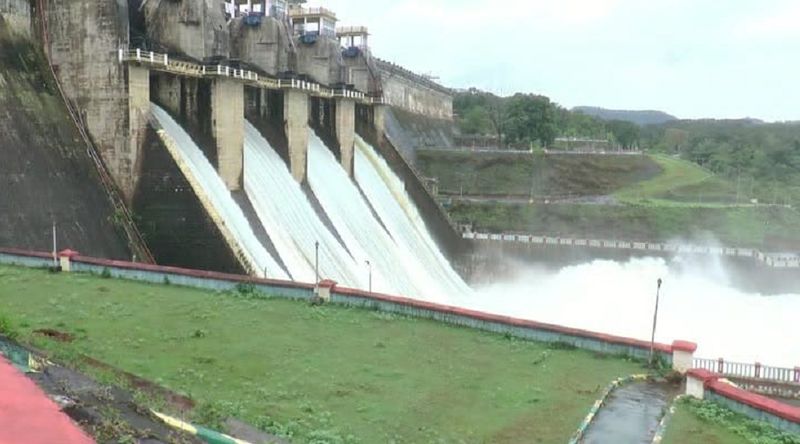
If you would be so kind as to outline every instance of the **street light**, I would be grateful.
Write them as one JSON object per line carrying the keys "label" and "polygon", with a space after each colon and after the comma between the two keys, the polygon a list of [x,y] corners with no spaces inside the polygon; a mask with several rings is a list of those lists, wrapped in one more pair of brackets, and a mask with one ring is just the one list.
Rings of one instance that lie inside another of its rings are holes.
{"label": "street light", "polygon": [[660,277],[657,281],[657,289],[655,309],[653,321],[653,324],[651,340],[650,353],[649,363],[651,367],[653,366],[654,352],[655,336],[657,321],[660,293],[660,289],[663,282]]}
{"label": "street light", "polygon": [[316,284],[318,287],[320,281],[319,276],[319,243],[317,240],[315,243],[315,274]]}
{"label": "street light", "polygon": [[369,292],[372,293],[372,273],[371,262],[368,260],[365,261],[365,262],[368,267],[369,271],[369,280],[368,278],[369,286]]}

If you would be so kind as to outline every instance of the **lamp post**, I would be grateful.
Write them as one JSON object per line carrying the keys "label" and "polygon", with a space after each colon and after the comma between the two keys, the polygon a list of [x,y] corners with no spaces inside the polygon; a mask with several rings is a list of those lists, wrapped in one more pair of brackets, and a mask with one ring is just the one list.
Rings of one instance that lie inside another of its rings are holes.
{"label": "lamp post", "polygon": [[365,261],[365,262],[368,267],[369,272],[368,285],[369,292],[372,293],[372,272],[371,263],[369,260]]}
{"label": "lamp post", "polygon": [[53,266],[55,270],[58,266],[58,262],[57,243],[57,234],[56,223],[57,222],[53,221],[52,230],[52,234],[53,252],[52,250],[53,258]]}
{"label": "lamp post", "polygon": [[320,282],[319,275],[319,241],[315,242],[315,282],[318,287],[319,284],[319,280]]}
{"label": "lamp post", "polygon": [[649,363],[651,367],[653,366],[654,354],[655,334],[656,330],[658,313],[660,293],[660,289],[663,282],[660,277],[657,281],[657,288],[655,309],[653,321],[653,326],[652,331],[650,351]]}

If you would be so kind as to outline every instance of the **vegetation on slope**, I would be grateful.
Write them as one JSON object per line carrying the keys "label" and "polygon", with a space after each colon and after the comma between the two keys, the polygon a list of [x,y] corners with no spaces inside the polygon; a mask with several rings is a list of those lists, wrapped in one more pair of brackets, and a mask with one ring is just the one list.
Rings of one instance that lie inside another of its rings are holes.
{"label": "vegetation on slope", "polygon": [[[21,339],[66,356],[82,353],[191,396],[201,403],[192,419],[212,427],[229,414],[301,442],[349,443],[354,442],[563,442],[572,434],[595,399],[611,379],[640,371],[639,365],[619,359],[602,358],[586,352],[561,349],[423,320],[401,318],[376,312],[330,306],[312,307],[300,302],[272,299],[243,290],[235,294],[221,294],[165,285],[157,286],[84,275],[55,275],[39,270],[0,267],[0,307],[15,323]],[[53,343],[31,333],[39,328],[55,328],[76,336],[73,343]]]}
{"label": "vegetation on slope", "polygon": [[417,154],[417,165],[423,175],[438,178],[440,191],[444,194],[465,194],[533,197],[550,196],[593,196],[606,195],[631,186],[641,181],[656,178],[663,168],[647,156],[559,155],[548,155],[541,153],[491,153],[485,152],[477,153],[435,150],[419,150]]}
{"label": "vegetation on slope", "polygon": [[677,410],[668,425],[666,433],[662,442],[666,444],[741,444],[749,443],[766,444],[800,444],[800,436],[784,433],[766,423],[756,421],[711,402],[698,400],[691,398],[685,398],[678,402]]}

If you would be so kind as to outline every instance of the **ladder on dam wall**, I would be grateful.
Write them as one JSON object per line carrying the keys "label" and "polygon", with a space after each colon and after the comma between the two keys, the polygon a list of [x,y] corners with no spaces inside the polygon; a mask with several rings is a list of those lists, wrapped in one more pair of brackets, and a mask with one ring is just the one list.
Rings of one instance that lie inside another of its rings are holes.
{"label": "ladder on dam wall", "polygon": [[297,90],[305,92],[313,97],[350,99],[362,104],[371,105],[382,105],[384,100],[380,97],[374,97],[363,92],[346,88],[330,88],[317,83],[298,79],[277,79],[265,76],[253,71],[236,68],[221,64],[202,64],[171,58],[166,54],[138,49],[118,49],[118,61],[123,64],[127,63],[138,64],[152,70],[169,73],[179,76],[202,78],[228,78],[258,88],[272,90]]}
{"label": "ladder on dam wall", "polygon": [[59,79],[52,65],[48,37],[48,25],[46,15],[42,6],[43,1],[39,0],[38,10],[39,18],[41,24],[42,40],[48,68],[62,100],[86,147],[87,154],[94,164],[102,185],[102,187],[114,209],[114,221],[123,228],[128,240],[129,248],[139,262],[150,264],[155,264],[155,259],[134,222],[133,217],[123,199],[120,191],[117,187],[98,151],[88,134],[85,123],[73,107],[73,105],[66,95]]}

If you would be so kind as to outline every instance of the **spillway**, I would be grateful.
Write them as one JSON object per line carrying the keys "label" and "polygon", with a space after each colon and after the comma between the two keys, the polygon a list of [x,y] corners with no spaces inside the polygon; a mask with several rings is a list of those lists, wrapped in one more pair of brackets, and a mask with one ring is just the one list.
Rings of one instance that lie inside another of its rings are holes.
{"label": "spillway", "polygon": [[406,249],[425,270],[431,281],[438,283],[434,289],[435,293],[428,292],[424,294],[426,299],[430,300],[455,302],[473,292],[453,268],[438,246],[428,230],[417,208],[406,191],[403,181],[396,175],[377,151],[360,137],[356,137],[355,164],[355,173],[356,181],[373,209],[396,243]]}
{"label": "spillway", "polygon": [[223,181],[204,154],[184,129],[164,110],[155,104],[151,104],[151,112],[157,127],[163,130],[162,137],[170,153],[191,185],[195,193],[218,226],[234,251],[240,252],[248,263],[248,267],[260,276],[265,274],[271,278],[285,279],[289,277],[257,238],[240,207],[236,203]]}
{"label": "spillway", "polygon": [[309,183],[315,195],[345,244],[358,264],[370,263],[373,271],[373,291],[394,294],[400,294],[420,298],[427,294],[436,295],[438,284],[426,271],[418,260],[405,248],[393,240],[375,215],[357,187],[340,165],[331,150],[326,147],[321,139],[311,132],[310,136],[309,159]]}
{"label": "spillway", "polygon": [[367,268],[358,265],[356,261],[319,217],[300,185],[293,179],[287,165],[254,126],[246,121],[244,156],[244,180],[245,190],[266,230],[293,279],[302,282],[315,282],[316,241],[320,243],[319,264],[321,277],[332,279],[344,285],[363,289],[368,278]]}

